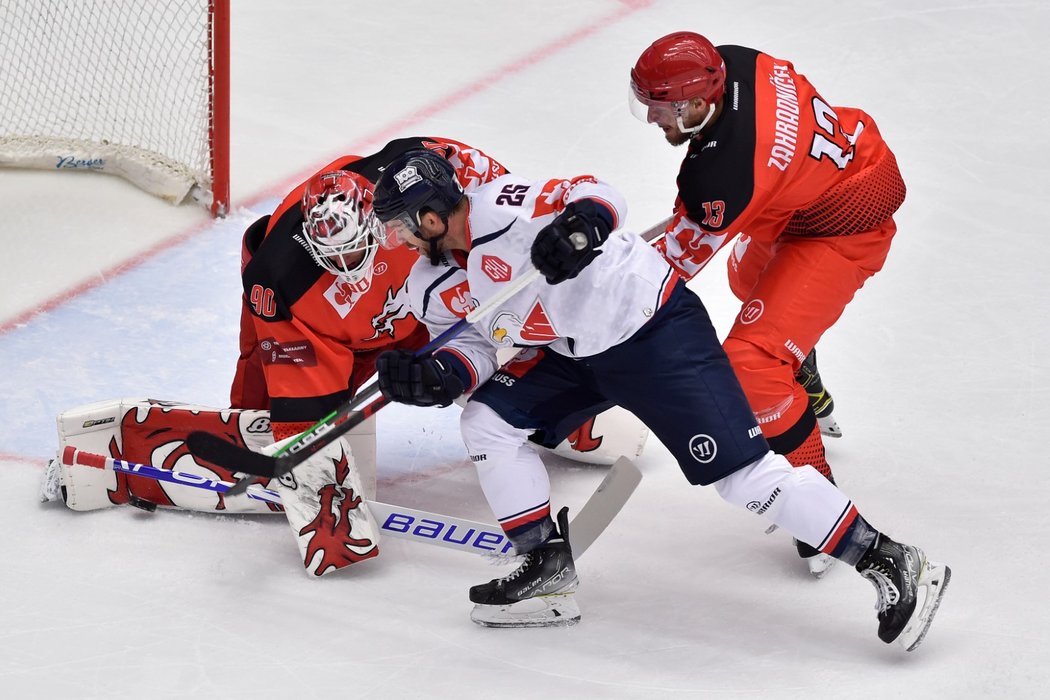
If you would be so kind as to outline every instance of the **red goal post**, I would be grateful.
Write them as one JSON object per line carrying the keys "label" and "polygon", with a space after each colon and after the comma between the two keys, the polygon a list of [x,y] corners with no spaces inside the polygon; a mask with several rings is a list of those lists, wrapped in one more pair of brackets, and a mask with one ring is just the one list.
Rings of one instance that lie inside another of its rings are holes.
{"label": "red goal post", "polygon": [[214,216],[224,215],[229,208],[229,0],[0,0],[0,166],[106,172],[123,177],[142,189],[176,204],[189,199],[208,207]]}

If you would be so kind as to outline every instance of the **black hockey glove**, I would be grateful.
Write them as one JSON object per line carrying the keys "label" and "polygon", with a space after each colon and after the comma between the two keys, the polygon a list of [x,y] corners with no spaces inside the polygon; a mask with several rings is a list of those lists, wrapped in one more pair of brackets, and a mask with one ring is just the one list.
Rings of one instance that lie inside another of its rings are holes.
{"label": "black hockey glove", "polygon": [[531,259],[533,264],[543,275],[549,284],[557,284],[575,276],[602,252],[598,248],[608,237],[611,231],[611,225],[603,206],[589,199],[583,199],[568,204],[560,215],[538,233],[531,248]]}
{"label": "black hockey glove", "polygon": [[408,350],[390,350],[379,355],[376,362],[377,377],[380,389],[385,397],[393,401],[418,406],[447,406],[464,393],[465,388],[461,379],[447,363],[431,355],[417,358]]}

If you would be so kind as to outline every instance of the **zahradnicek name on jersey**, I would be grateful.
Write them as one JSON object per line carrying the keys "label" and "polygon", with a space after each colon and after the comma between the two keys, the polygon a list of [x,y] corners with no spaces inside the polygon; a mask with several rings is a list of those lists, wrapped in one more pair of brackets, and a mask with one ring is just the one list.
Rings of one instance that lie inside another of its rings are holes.
{"label": "zahradnicek name on jersey", "polygon": [[782,171],[786,170],[793,158],[797,144],[798,124],[800,112],[796,87],[790,76],[789,68],[785,65],[774,64],[773,72],[769,79],[776,93],[776,117],[774,141],[767,164],[768,167],[775,167]]}

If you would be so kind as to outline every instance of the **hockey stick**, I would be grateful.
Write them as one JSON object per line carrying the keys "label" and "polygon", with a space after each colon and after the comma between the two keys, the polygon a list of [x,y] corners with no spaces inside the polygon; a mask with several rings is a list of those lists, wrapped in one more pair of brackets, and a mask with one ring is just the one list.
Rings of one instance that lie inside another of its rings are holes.
{"label": "hockey stick", "polygon": [[[364,500],[385,535],[478,554],[515,554],[510,541],[498,526],[369,500]],[[612,467],[597,489],[570,524],[570,540],[575,557],[582,555],[605,529],[622,508],[641,480],[641,473],[630,459],[622,457]],[[160,468],[152,465],[116,459],[66,446],[62,455],[62,462],[70,467],[77,465],[111,470],[228,495],[232,484],[201,475]],[[280,493],[254,484],[244,493],[248,498],[275,504],[282,504]]]}
{"label": "hockey stick", "polygon": [[667,226],[671,221],[673,217],[669,217],[650,227],[640,234],[640,237],[647,242],[654,242],[661,238],[664,234]]}
{"label": "hockey stick", "polygon": [[[187,446],[195,458],[225,467],[231,471],[271,478],[283,475],[371,416],[388,403],[388,399],[380,394],[378,380],[361,389],[350,401],[334,411],[272,455],[267,455],[236,445],[217,435],[201,431],[191,432],[187,438]],[[496,309],[508,299],[540,277],[539,270],[530,269],[519,278],[473,310],[414,354],[417,358],[426,356],[445,345],[483,317]],[[241,478],[230,490],[230,496],[245,492],[252,478]]]}

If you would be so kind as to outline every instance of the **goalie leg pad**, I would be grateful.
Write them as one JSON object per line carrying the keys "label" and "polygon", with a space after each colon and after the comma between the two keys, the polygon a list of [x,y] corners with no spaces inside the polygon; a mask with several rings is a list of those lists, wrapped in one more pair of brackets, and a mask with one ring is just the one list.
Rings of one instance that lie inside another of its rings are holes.
{"label": "goalie leg pad", "polygon": [[621,406],[614,406],[587,421],[552,450],[557,455],[579,462],[601,465],[611,465],[622,456],[632,459],[640,456],[650,431],[642,421]]}
{"label": "goalie leg pad", "polygon": [[[348,442],[344,438],[336,441],[273,483],[280,494],[290,526],[295,537],[303,563],[308,572],[318,577],[379,555],[379,528],[362,495],[362,486]],[[288,442],[295,440],[294,436],[263,450],[271,454]]]}
{"label": "goalie leg pad", "polygon": [[376,500],[377,485],[377,472],[376,467],[377,439],[376,416],[374,415],[349,431],[344,438],[349,447],[357,475],[360,481],[360,489],[359,494],[364,498],[370,500]]}
{"label": "goalie leg pad", "polygon": [[[217,466],[197,463],[185,447],[185,438],[192,430],[202,430],[226,435],[255,450],[273,444],[268,411],[223,409],[148,399],[126,398],[89,404],[63,412],[57,417],[58,454],[63,455],[67,447],[224,481],[234,481],[233,474]],[[79,512],[132,503],[208,512],[241,513],[279,513],[281,507],[250,499],[243,495],[228,498],[217,493],[81,465],[65,465],[59,460],[59,485],[67,507]]]}

